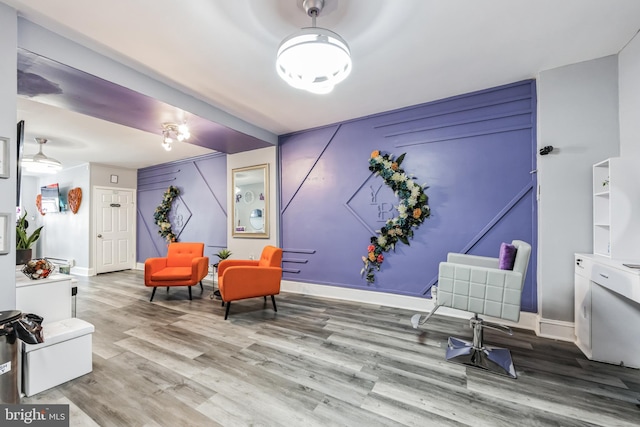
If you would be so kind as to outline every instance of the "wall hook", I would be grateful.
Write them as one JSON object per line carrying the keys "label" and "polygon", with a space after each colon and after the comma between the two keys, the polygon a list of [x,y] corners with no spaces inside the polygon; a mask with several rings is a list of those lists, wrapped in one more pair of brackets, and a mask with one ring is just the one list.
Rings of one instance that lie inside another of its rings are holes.
{"label": "wall hook", "polygon": [[549,145],[544,147],[539,150],[540,155],[546,155],[552,152],[554,148],[554,147]]}

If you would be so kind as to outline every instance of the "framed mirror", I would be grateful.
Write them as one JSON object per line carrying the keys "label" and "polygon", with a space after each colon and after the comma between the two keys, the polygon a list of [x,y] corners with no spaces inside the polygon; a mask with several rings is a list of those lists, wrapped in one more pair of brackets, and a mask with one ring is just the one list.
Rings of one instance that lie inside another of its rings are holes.
{"label": "framed mirror", "polygon": [[255,238],[269,238],[269,232],[268,228],[269,222],[269,208],[268,203],[269,175],[268,164],[264,164],[254,166],[232,169],[232,176],[233,205],[232,216],[232,237]]}

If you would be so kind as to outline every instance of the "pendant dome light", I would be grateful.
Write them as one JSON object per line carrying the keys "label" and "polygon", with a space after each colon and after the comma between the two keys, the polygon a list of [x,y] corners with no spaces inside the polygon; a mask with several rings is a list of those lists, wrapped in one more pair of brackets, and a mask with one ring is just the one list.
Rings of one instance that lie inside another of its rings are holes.
{"label": "pendant dome light", "polygon": [[26,171],[34,173],[56,173],[62,169],[62,165],[60,161],[47,156],[43,154],[43,146],[49,141],[44,138],[34,138],[39,145],[39,152],[31,156],[25,156],[22,160],[21,165]]}
{"label": "pendant dome light", "polygon": [[334,86],[344,80],[351,72],[352,64],[350,50],[346,41],[339,35],[327,29],[316,27],[316,19],[324,6],[324,0],[304,0],[302,4],[306,12],[312,19],[312,27],[303,28],[283,40],[278,49],[276,65],[277,71],[281,78],[293,87],[317,94],[326,94],[332,91]]}

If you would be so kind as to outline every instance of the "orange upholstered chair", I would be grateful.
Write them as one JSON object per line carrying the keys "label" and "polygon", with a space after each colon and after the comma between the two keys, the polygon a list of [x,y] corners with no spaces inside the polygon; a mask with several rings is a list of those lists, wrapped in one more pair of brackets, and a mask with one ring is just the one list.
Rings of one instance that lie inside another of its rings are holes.
{"label": "orange upholstered chair", "polygon": [[208,275],[208,257],[203,256],[204,252],[204,243],[173,242],[168,245],[167,257],[161,258],[150,258],[145,261],[145,286],[154,288],[150,300],[152,301],[156,291],[157,287],[167,287],[167,292],[170,286],[188,286],[190,301],[192,298],[191,291],[191,287],[199,283],[201,288],[204,289],[201,280]]}
{"label": "orange upholstered chair", "polygon": [[272,246],[266,246],[263,250],[259,260],[232,260],[228,259],[220,261],[218,268],[218,285],[222,299],[222,306],[226,303],[225,320],[227,319],[232,301],[256,297],[262,297],[271,296],[274,310],[277,312],[274,296],[280,292],[280,285],[282,274],[282,249]]}

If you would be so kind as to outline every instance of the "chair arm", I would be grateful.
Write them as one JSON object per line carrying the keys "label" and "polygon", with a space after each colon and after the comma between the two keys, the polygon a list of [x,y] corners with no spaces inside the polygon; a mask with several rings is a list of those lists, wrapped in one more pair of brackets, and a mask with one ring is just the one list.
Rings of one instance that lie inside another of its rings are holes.
{"label": "chair arm", "polygon": [[226,259],[219,262],[218,267],[218,276],[221,277],[224,273],[224,272],[228,267],[237,266],[241,266],[245,267],[247,266],[258,267],[258,260],[230,260]]}
{"label": "chair arm", "polygon": [[523,280],[522,273],[513,271],[482,267],[446,262],[441,262],[439,266],[439,277],[437,299],[437,304],[479,314],[516,321],[519,319]]}
{"label": "chair arm", "polygon": [[226,268],[224,275],[223,280],[223,287],[221,287],[222,296],[225,301],[229,301],[260,296],[274,295],[280,293],[280,285],[282,274],[282,269],[278,267],[253,267],[234,266]]}
{"label": "chair arm", "polygon": [[208,275],[208,269],[209,257],[194,257],[191,262],[192,272],[192,281],[197,282],[201,280]]}
{"label": "chair arm", "polygon": [[145,274],[150,273],[154,273],[167,267],[167,258],[149,258],[145,260]]}
{"label": "chair arm", "polygon": [[144,268],[145,285],[149,286],[150,284],[151,276],[155,273],[161,270],[166,267],[167,262],[167,258],[162,258],[158,257],[156,258],[149,258],[145,260],[145,270]]}
{"label": "chair arm", "polygon": [[490,268],[499,268],[499,259],[497,258],[473,255],[456,253],[449,253],[447,257],[447,262],[469,265],[470,266],[476,266]]}

